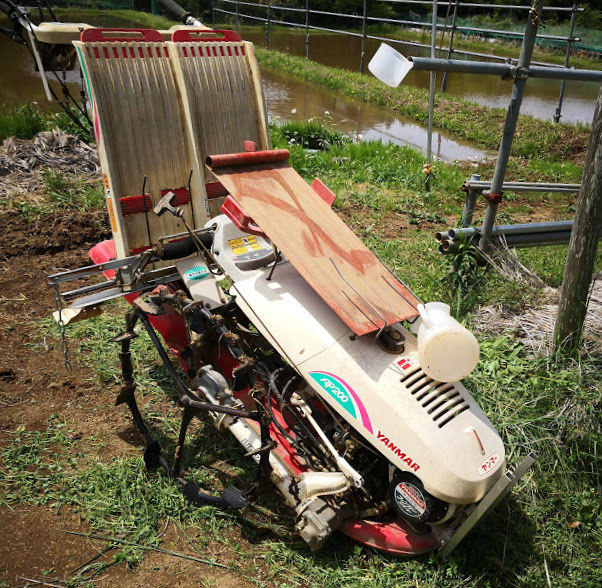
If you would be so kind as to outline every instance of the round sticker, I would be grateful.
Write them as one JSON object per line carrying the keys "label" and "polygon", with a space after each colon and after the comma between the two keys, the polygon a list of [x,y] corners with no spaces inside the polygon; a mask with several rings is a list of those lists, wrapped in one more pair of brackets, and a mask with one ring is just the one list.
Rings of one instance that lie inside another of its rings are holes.
{"label": "round sticker", "polygon": [[207,267],[203,265],[195,265],[186,270],[184,274],[185,278],[191,280],[200,280],[204,279],[209,276],[209,271]]}
{"label": "round sticker", "polygon": [[394,496],[397,505],[407,516],[415,518],[420,517],[426,511],[426,506],[423,494],[415,485],[407,482],[400,482],[395,488]]}

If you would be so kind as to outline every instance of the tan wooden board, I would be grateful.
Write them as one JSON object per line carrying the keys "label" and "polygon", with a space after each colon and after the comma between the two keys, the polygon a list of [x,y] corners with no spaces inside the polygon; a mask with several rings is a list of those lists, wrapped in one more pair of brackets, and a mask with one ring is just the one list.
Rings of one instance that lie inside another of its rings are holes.
{"label": "tan wooden board", "polygon": [[417,315],[416,305],[420,303],[374,255],[324,201],[286,162],[249,166],[217,168],[212,172],[312,287],[356,334],[361,335],[375,331],[382,327]]}

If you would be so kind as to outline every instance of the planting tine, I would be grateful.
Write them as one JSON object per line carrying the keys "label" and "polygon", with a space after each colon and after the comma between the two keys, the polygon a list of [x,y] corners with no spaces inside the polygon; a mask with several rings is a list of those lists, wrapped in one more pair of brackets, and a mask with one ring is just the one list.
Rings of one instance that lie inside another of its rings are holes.
{"label": "planting tine", "polygon": [[248,504],[244,497],[242,492],[234,486],[230,486],[224,490],[220,496],[216,496],[202,492],[194,481],[190,481],[185,483],[180,482],[184,484],[182,490],[185,498],[193,505],[199,507],[204,505],[221,506],[228,506],[235,509],[240,509]]}
{"label": "planting tine", "polygon": [[149,471],[154,471],[161,467],[166,471],[168,475],[171,475],[171,471],[166,460],[161,453],[158,441],[154,441],[149,444],[144,453],[143,457],[146,469]]}

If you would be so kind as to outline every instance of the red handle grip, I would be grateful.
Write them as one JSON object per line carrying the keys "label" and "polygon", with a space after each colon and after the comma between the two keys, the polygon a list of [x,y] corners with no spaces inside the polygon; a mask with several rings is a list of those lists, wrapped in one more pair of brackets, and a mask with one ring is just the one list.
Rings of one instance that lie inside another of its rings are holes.
{"label": "red handle grip", "polygon": [[215,41],[234,42],[238,42],[242,40],[239,34],[234,31],[228,30],[198,29],[179,29],[173,32],[171,40],[174,42],[210,42]]}
{"label": "red handle grip", "polygon": [[83,30],[80,35],[80,40],[84,42],[164,42],[165,40],[159,31],[153,29],[133,28],[88,28]]}
{"label": "red handle grip", "polygon": [[224,154],[211,155],[206,158],[206,163],[211,169],[215,168],[235,166],[252,165],[284,161],[288,160],[290,154],[287,149],[276,149],[270,150]]}
{"label": "red handle grip", "polygon": [[239,230],[258,236],[267,237],[261,228],[256,225],[251,217],[246,214],[242,208],[231,195],[228,195],[225,200],[220,209],[230,219]]}

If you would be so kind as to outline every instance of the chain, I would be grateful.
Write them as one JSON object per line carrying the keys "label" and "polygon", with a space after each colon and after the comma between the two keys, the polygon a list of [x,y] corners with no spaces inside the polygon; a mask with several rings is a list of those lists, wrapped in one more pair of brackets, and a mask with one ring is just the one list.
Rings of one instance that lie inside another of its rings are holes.
{"label": "chain", "polygon": [[61,348],[64,359],[64,365],[67,372],[71,373],[72,369],[69,357],[69,350],[66,335],[66,324],[63,320],[62,316],[63,306],[62,300],[60,296],[58,284],[54,283],[55,293],[55,303],[58,314],[58,319],[57,323],[59,328],[61,339]]}

